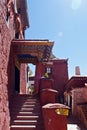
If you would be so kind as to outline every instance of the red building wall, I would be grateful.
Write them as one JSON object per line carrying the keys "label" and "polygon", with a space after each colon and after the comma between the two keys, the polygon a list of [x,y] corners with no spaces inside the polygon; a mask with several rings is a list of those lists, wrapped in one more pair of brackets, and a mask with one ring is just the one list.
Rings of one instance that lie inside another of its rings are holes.
{"label": "red building wall", "polygon": [[[67,59],[58,59],[56,60],[51,60],[51,62],[48,62],[51,64],[47,64],[49,63],[42,64],[42,67],[41,76],[43,76],[45,72],[47,67],[50,67],[52,71],[51,75],[50,73],[50,78],[54,79],[53,80],[53,89],[54,89],[60,92],[61,93],[63,93],[65,89],[65,84],[67,83],[68,79],[68,66]],[[52,61],[52,65],[51,63]]]}
{"label": "red building wall", "polygon": [[67,60],[63,59],[65,60],[61,59],[63,60],[54,60],[53,62],[52,73],[52,77],[54,81],[54,89],[58,90],[61,94],[62,91],[63,93],[65,89],[65,84],[67,83],[68,79],[68,65]]}
{"label": "red building wall", "polygon": [[[51,73],[49,77],[50,78],[52,79],[52,84],[54,85],[51,85],[52,89],[57,90],[61,96],[62,93],[62,96],[65,90],[65,86],[68,80],[68,60],[66,59],[55,59],[57,60],[52,60],[48,63],[38,63],[36,67],[35,83],[35,92],[39,92],[37,91],[41,89],[39,88],[41,84],[40,81],[41,83],[41,77],[43,77],[46,71],[47,70],[45,69],[50,67],[52,72]],[[45,87],[47,82],[47,86],[49,83],[49,78],[46,82],[46,83],[43,83],[43,88],[44,86],[45,84]]]}
{"label": "red building wall", "polygon": [[11,97],[11,95],[12,97],[15,92],[15,80],[14,82],[15,76],[15,65],[14,56],[12,48],[10,48],[9,58],[7,71],[8,81],[8,87],[7,85],[8,89],[8,97],[10,101]]}
{"label": "red building wall", "polygon": [[13,23],[13,19],[10,19],[9,22],[6,22],[7,13],[6,12],[6,5],[5,1],[0,1],[0,130],[9,130],[9,124],[10,120],[9,111],[8,107],[9,109],[8,93],[8,72],[7,74],[8,68],[9,56],[10,52],[10,48],[11,42],[13,38],[14,34]]}

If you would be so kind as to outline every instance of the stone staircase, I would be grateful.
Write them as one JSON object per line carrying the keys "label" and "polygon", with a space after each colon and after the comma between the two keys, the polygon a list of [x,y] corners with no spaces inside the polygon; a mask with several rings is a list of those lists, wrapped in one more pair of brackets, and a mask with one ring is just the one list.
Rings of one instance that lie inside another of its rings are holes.
{"label": "stone staircase", "polygon": [[42,115],[40,103],[39,98],[35,96],[33,97],[34,96],[24,95],[17,95],[11,100],[10,107],[10,115],[11,117],[10,130],[44,130],[43,120]]}

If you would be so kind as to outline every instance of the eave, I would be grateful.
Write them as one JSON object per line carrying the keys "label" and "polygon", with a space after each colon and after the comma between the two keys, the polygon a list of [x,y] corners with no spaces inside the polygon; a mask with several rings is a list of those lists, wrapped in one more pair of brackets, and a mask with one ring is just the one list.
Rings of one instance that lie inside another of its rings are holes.
{"label": "eave", "polygon": [[75,76],[71,77],[71,78],[68,82],[66,86],[66,90],[69,91],[76,88],[80,88],[85,87],[85,83],[87,83],[87,76]]}
{"label": "eave", "polygon": [[46,61],[46,63],[49,59],[52,51],[52,48],[54,44],[54,42],[46,40],[13,40],[12,43],[12,47],[15,55],[18,59],[20,63],[31,63],[36,64],[37,62],[41,62]]}

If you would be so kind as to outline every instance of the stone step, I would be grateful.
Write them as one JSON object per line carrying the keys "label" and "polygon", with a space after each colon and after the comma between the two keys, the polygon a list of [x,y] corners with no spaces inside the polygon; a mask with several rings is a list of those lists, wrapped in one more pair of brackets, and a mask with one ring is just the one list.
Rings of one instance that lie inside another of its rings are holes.
{"label": "stone step", "polygon": [[33,104],[24,104],[23,107],[35,107],[37,105]]}
{"label": "stone step", "polygon": [[[16,105],[17,106],[19,106],[20,103],[21,105],[28,104],[40,104],[40,102],[38,101],[32,101],[34,100],[29,101],[25,101],[21,100],[22,101],[14,101],[14,104],[12,102],[12,107],[14,105],[15,106],[15,103]],[[16,103],[18,103],[17,105]]]}
{"label": "stone step", "polygon": [[26,104],[22,105],[22,107],[31,108],[32,107],[36,109],[38,107],[39,109],[40,105],[41,104]]}
{"label": "stone step", "polygon": [[36,129],[36,125],[12,125],[10,128],[10,130],[35,130]]}
{"label": "stone step", "polygon": [[34,112],[41,111],[41,109],[39,108],[33,109],[35,108],[21,108],[20,112]]}
{"label": "stone step", "polygon": [[34,112],[30,111],[32,112],[27,111],[29,112],[21,111],[17,114],[20,115],[28,115],[26,116],[33,115],[40,115],[40,112],[36,112],[38,113]]}
{"label": "stone step", "polygon": [[38,126],[36,125],[12,125],[10,130],[44,130],[44,127],[39,125]]}
{"label": "stone step", "polygon": [[28,111],[19,111],[18,114],[15,110],[15,112],[12,112],[12,116],[17,115],[15,114],[20,115],[22,115],[20,116],[25,115],[25,116],[28,115],[26,116],[33,115],[40,115],[41,113],[40,112]]}
{"label": "stone step", "polygon": [[24,120],[19,119],[21,120],[17,120],[17,119],[12,122],[11,125],[38,125],[42,126],[43,125],[43,121],[41,119],[40,117],[40,119],[36,120],[38,119],[26,120],[28,119]]}
{"label": "stone step", "polygon": [[20,105],[19,103],[20,107],[19,106],[17,107],[18,106],[13,106],[12,110],[15,111],[15,110],[19,110],[27,108],[28,110],[28,108],[31,109],[31,108],[36,109],[41,109],[40,105],[35,104],[37,105],[34,104],[30,104]]}
{"label": "stone step", "polygon": [[14,120],[12,123],[12,125],[39,125],[37,124],[42,125],[42,121],[40,119],[39,121],[34,119],[32,120]]}
{"label": "stone step", "polygon": [[27,120],[38,119],[40,117],[36,115],[37,116],[31,116],[33,115],[29,116],[16,116],[16,119],[26,120],[27,118]]}
{"label": "stone step", "polygon": [[25,96],[19,96],[15,98],[10,106],[11,108],[11,123],[10,130],[44,130],[43,126],[43,122],[42,118],[41,111],[40,101],[36,98],[36,99],[31,97]]}
{"label": "stone step", "polygon": [[11,119],[14,119],[18,117],[29,117],[33,116],[33,117],[37,116],[41,117],[41,113],[39,112],[34,112],[30,111],[32,112],[29,112],[25,111],[27,112],[23,111],[18,112],[20,113],[16,113],[16,112],[11,114]]}
{"label": "stone step", "polygon": [[38,100],[37,102],[35,101],[34,101],[25,101],[24,104],[39,104]]}

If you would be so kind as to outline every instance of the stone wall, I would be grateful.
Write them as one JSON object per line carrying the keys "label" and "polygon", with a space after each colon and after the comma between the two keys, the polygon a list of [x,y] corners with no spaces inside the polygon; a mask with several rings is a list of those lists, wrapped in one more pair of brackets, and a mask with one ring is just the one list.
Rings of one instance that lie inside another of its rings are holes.
{"label": "stone wall", "polygon": [[6,20],[6,0],[1,1],[3,0],[1,0],[0,3],[0,130],[7,130],[11,129],[9,127],[9,123],[10,119],[8,105],[9,105],[8,98],[8,87],[7,89],[8,79],[7,72],[9,57],[10,49],[11,41],[13,38],[14,34],[13,23],[13,19],[9,19],[8,23]]}
{"label": "stone wall", "polygon": [[76,107],[78,103],[82,103],[87,102],[87,87],[82,87],[84,88],[80,88],[72,90],[72,111],[73,115],[75,115],[76,117],[77,113],[77,107]]}

